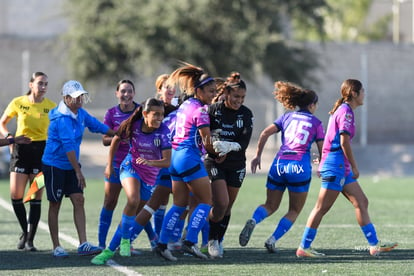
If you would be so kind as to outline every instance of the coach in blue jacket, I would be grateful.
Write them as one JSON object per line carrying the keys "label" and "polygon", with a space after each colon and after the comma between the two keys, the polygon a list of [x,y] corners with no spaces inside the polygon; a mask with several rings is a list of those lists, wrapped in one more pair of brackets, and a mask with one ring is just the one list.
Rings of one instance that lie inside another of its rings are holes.
{"label": "coach in blue jacket", "polygon": [[87,242],[83,190],[87,186],[79,162],[79,158],[80,146],[85,128],[87,127],[91,132],[105,134],[113,136],[115,134],[113,130],[88,113],[82,108],[82,104],[89,99],[88,94],[79,82],[71,80],[65,83],[62,89],[63,99],[56,108],[50,111],[49,115],[50,123],[48,131],[48,137],[42,159],[43,165],[43,171],[47,196],[49,202],[48,223],[53,246],[53,256],[58,257],[66,257],[69,255],[60,245],[58,233],[58,216],[63,196],[70,197],[74,210],[74,221],[77,231],[80,243],[78,250],[78,255],[91,255],[99,253],[101,250],[97,247]]}

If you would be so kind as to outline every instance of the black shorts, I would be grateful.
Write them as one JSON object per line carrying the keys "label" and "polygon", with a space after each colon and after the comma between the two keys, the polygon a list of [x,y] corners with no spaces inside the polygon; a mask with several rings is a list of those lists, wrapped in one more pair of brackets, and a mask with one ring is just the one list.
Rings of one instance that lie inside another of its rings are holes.
{"label": "black shorts", "polygon": [[237,168],[226,168],[215,162],[211,158],[206,158],[204,162],[206,170],[207,170],[209,177],[212,182],[218,180],[225,180],[227,185],[231,187],[240,188],[244,179],[246,174],[246,170],[245,166]]}
{"label": "black shorts", "polygon": [[45,147],[46,141],[35,141],[29,144],[14,144],[13,152],[10,159],[10,167],[9,171],[18,173],[27,174],[37,174],[41,171],[42,167],[42,163],[41,161]]}
{"label": "black shorts", "polygon": [[78,181],[76,175],[75,170],[63,170],[56,167],[50,166],[43,164],[42,168],[44,177],[45,184],[47,195],[47,199],[52,202],[60,202],[64,196],[68,197],[70,195],[76,193],[83,193],[83,191],[78,185]]}

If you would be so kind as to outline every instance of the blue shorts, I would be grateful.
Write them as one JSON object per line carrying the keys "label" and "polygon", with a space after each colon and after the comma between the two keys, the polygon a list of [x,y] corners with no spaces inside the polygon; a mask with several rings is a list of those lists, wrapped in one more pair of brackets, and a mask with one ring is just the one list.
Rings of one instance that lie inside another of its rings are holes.
{"label": "blue shorts", "polygon": [[323,188],[337,191],[341,192],[343,189],[345,185],[356,182],[357,180],[353,178],[353,174],[351,170],[348,175],[345,175],[345,169],[339,169],[335,170],[331,169],[324,170],[320,172],[322,181],[321,186]]}
{"label": "blue shorts", "polygon": [[109,179],[106,177],[104,177],[105,182],[108,182],[112,184],[117,184],[121,185],[120,174],[120,168],[113,168],[113,173],[111,174]]}
{"label": "blue shorts", "polygon": [[51,202],[61,202],[63,197],[64,196],[68,197],[70,195],[76,193],[83,193],[83,190],[79,187],[78,182],[76,175],[75,170],[63,170],[56,167],[50,166],[43,164],[42,169],[44,177],[45,184],[47,195],[47,199]]}
{"label": "blue shorts", "polygon": [[172,180],[177,181],[189,182],[193,180],[208,176],[208,175],[203,162],[200,155],[194,153],[193,149],[186,149],[174,150],[173,148],[172,152],[171,165],[169,171],[171,175]]}
{"label": "blue shorts", "polygon": [[170,174],[168,168],[162,168],[159,173],[156,180],[156,185],[158,185],[166,187],[172,189],[172,182]]}
{"label": "blue shorts", "polygon": [[310,187],[312,170],[309,159],[304,157],[304,160],[296,161],[298,160],[289,160],[285,159],[275,158],[270,169],[267,180],[266,188],[270,190],[274,190],[285,191],[286,187],[290,192],[308,192]]}
{"label": "blue shorts", "polygon": [[120,170],[120,179],[121,181],[126,178],[133,178],[139,181],[140,185],[140,199],[144,201],[148,201],[150,198],[156,186],[154,185],[151,186],[144,182],[132,166],[131,159],[127,157],[123,162],[122,162]]}

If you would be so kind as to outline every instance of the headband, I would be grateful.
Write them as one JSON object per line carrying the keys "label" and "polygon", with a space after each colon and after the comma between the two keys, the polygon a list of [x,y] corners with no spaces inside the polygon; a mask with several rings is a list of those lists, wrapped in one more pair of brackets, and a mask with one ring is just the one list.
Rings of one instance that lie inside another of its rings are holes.
{"label": "headband", "polygon": [[205,79],[198,84],[194,87],[195,89],[203,86],[208,83],[215,80],[213,79],[215,78],[209,77]]}

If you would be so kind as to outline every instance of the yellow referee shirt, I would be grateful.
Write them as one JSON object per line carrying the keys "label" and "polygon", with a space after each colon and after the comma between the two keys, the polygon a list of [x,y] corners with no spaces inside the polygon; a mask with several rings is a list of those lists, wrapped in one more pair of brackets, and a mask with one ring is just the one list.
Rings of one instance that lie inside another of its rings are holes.
{"label": "yellow referee shirt", "polygon": [[47,138],[47,132],[49,124],[49,120],[48,115],[49,111],[55,107],[56,103],[46,98],[44,98],[42,102],[38,103],[31,103],[29,100],[28,95],[24,95],[13,99],[6,108],[5,113],[8,117],[12,118],[17,116],[17,127],[15,136],[25,135],[33,140],[31,141],[45,141]]}

